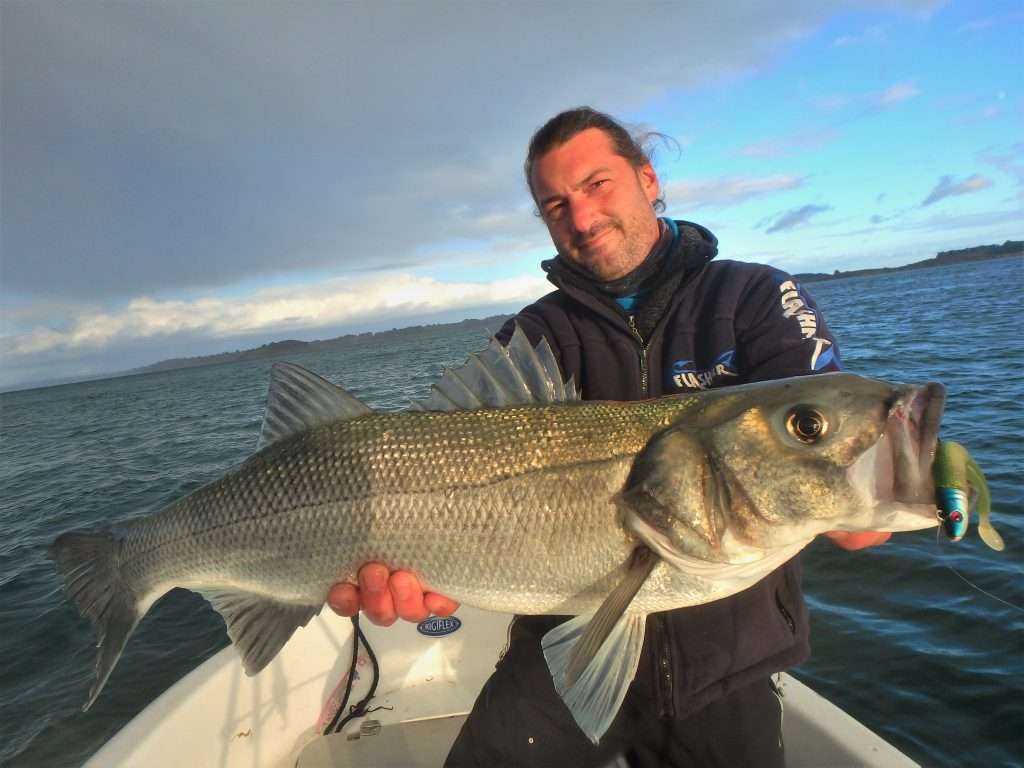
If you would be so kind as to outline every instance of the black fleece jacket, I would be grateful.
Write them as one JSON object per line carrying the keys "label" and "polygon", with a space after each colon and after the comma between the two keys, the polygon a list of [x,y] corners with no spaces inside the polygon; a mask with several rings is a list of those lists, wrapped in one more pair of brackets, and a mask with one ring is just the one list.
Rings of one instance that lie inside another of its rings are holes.
{"label": "black fleece jacket", "polygon": [[[534,344],[546,337],[566,377],[574,376],[584,399],[629,400],[839,369],[838,349],[812,299],[786,274],[767,266],[729,261],[712,261],[717,253],[717,240],[706,228],[680,220],[655,288],[642,301],[634,315],[627,314],[598,286],[590,285],[559,257],[543,263],[549,279],[558,289],[524,309],[504,326],[497,336],[505,344],[517,322]],[[628,694],[662,717],[682,718],[731,691],[804,661],[809,654],[807,609],[800,590],[800,559],[794,559],[740,594],[710,603],[649,616],[640,668]],[[517,653],[517,644],[534,643],[563,617],[532,616],[516,618],[511,644],[503,663],[516,663],[527,655]],[[647,304],[648,313],[641,325],[637,320]]]}

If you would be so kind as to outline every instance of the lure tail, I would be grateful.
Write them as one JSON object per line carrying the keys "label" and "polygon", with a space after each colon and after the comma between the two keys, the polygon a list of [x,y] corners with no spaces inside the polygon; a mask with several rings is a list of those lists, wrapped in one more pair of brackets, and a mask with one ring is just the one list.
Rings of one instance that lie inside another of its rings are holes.
{"label": "lure tail", "polygon": [[997,551],[1005,550],[1005,544],[1001,536],[992,525],[990,520],[991,500],[987,482],[979,466],[972,458],[968,457],[966,470],[968,482],[971,487],[977,494],[977,506],[979,518],[978,525],[978,533],[986,545]]}

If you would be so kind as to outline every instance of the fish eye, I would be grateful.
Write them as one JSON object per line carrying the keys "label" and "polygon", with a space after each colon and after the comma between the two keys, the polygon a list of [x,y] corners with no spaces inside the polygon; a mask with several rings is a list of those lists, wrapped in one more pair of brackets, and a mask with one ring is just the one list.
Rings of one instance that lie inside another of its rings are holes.
{"label": "fish eye", "polygon": [[814,444],[821,440],[828,432],[829,422],[821,412],[810,406],[800,405],[789,411],[786,420],[787,431],[795,438],[804,444]]}

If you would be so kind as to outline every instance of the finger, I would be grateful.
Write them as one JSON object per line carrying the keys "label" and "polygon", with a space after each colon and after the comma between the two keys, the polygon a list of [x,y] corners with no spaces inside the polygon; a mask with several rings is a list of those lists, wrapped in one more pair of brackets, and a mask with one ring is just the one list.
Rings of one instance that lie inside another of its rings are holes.
{"label": "finger", "polygon": [[392,597],[388,587],[389,572],[386,566],[379,563],[368,563],[361,568],[358,575],[362,610],[372,623],[382,626],[389,626],[394,623],[397,617]]}
{"label": "finger", "polygon": [[329,592],[327,602],[330,608],[340,615],[348,617],[354,616],[359,610],[359,590],[355,585],[348,583],[340,583],[334,585]]}
{"label": "finger", "polygon": [[862,532],[835,531],[824,534],[843,550],[854,551],[879,545],[889,540],[891,532],[882,532],[866,531]]}
{"label": "finger", "polygon": [[390,590],[397,615],[404,620],[418,622],[428,617],[429,613],[424,604],[424,595],[418,579],[414,574],[404,571],[397,571],[392,573],[389,582]]}
{"label": "finger", "polygon": [[424,593],[424,605],[431,614],[444,617],[452,614],[460,608],[458,603],[440,594],[427,592],[429,593]]}
{"label": "finger", "polygon": [[892,534],[891,532],[884,531],[880,532],[868,532],[863,535],[863,542],[862,547],[877,546],[886,542],[891,538]]}

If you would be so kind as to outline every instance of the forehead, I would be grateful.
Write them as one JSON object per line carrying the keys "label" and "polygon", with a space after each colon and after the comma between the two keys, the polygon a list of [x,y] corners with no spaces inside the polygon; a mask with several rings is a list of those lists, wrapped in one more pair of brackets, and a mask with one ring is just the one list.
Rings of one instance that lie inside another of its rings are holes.
{"label": "forehead", "polygon": [[538,198],[543,197],[542,190],[545,194],[565,187],[571,187],[580,183],[596,171],[603,169],[612,170],[631,169],[628,161],[616,153],[611,139],[603,130],[591,128],[581,132],[564,143],[540,157],[534,164],[531,175],[534,189]]}

